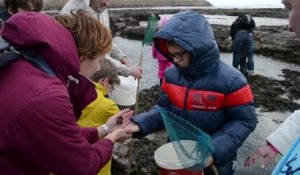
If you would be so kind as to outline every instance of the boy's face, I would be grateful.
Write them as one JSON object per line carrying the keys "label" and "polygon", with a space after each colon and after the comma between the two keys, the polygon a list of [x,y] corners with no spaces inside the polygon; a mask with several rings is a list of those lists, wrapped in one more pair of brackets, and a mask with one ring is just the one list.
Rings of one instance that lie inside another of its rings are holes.
{"label": "boy's face", "polygon": [[187,67],[190,63],[191,58],[189,54],[185,49],[178,45],[172,44],[173,45],[168,45],[167,43],[166,47],[167,46],[169,52],[169,56],[174,60],[172,61],[178,65],[178,66],[183,67]]}
{"label": "boy's face", "polygon": [[99,79],[98,83],[102,85],[106,91],[107,93],[111,93],[114,89],[114,87],[112,83],[110,81],[108,77],[104,78]]}
{"label": "boy's face", "polygon": [[300,0],[282,0],[282,2],[284,5],[289,11],[289,30],[295,32],[298,37],[300,37],[300,5]]}

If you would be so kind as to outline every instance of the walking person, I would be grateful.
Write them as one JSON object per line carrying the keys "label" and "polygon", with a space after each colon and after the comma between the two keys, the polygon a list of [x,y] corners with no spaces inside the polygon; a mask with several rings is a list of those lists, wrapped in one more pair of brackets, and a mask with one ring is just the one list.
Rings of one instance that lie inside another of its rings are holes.
{"label": "walking person", "polygon": [[[258,159],[262,158],[261,167],[264,168],[274,159],[277,154],[285,155],[292,144],[300,135],[300,110],[296,110],[273,132],[266,138],[266,144],[261,146],[253,153],[248,156],[245,162],[245,166],[252,166]],[[282,0],[282,2],[289,11],[289,22],[288,27],[290,31],[295,32],[298,37],[300,37],[300,20],[299,22],[300,14],[300,0]]]}
{"label": "walking person", "polygon": [[[242,46],[240,56],[240,61],[239,68],[242,73],[246,76],[248,75],[248,71],[246,63],[247,58],[246,53],[246,47],[244,46]],[[232,44],[233,43],[235,35],[238,31],[237,22],[240,16],[232,23],[232,25],[230,27],[230,35],[232,40]],[[233,44],[232,46],[232,51],[233,49]]]}
{"label": "walking person", "polygon": [[246,52],[247,62],[246,61],[248,71],[248,75],[254,75],[254,63],[253,56],[254,48],[253,50],[254,45],[253,30],[255,27],[255,23],[251,15],[240,15],[236,21],[235,20],[234,26],[235,30],[233,30],[232,34],[235,33],[233,41],[233,66],[237,69],[238,69],[241,62],[241,58],[243,51],[243,47],[246,51],[244,52]]}

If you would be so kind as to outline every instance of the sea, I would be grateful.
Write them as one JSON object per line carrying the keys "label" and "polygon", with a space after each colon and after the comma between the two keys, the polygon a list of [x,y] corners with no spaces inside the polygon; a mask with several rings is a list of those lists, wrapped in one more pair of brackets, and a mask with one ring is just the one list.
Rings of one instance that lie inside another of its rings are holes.
{"label": "sea", "polygon": [[210,3],[215,7],[218,8],[284,8],[283,3],[282,5],[281,0],[206,0]]}

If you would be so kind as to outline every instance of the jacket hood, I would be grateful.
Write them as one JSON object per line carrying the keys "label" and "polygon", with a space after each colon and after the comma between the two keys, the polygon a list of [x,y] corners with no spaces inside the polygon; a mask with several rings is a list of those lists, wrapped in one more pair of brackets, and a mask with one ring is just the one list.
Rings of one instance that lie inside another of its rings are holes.
{"label": "jacket hood", "polygon": [[194,11],[189,10],[180,12],[171,17],[166,25],[163,25],[161,29],[156,33],[154,40],[154,44],[158,51],[168,59],[172,62],[174,60],[167,54],[168,50],[165,44],[166,40],[173,42],[179,45],[184,48],[191,54],[192,58],[190,63],[187,67],[183,68],[179,66],[173,62],[177,69],[182,73],[185,78],[189,78],[193,79],[198,77],[210,71],[217,66],[220,61],[219,56],[219,50],[211,27],[206,18],[198,13]]}
{"label": "jacket hood", "polygon": [[37,12],[23,12],[15,14],[11,17],[5,22],[1,31],[1,36],[7,41],[13,45],[21,49],[25,49],[27,48],[34,49],[38,55],[42,56],[48,64],[54,71],[57,75],[60,80],[65,84],[67,84],[69,75],[74,75],[78,74],[80,67],[79,57],[76,46],[75,42],[71,33],[68,29],[61,25],[51,17],[45,14]]}
{"label": "jacket hood", "polygon": [[50,16],[37,12],[22,12],[14,15],[5,22],[0,34],[7,41],[11,44],[21,49],[33,49],[38,55],[42,56],[61,81],[68,86],[68,91],[70,96],[70,100],[73,105],[74,112],[77,118],[81,115],[81,111],[97,97],[94,84],[86,78],[79,74],[80,68],[80,61],[76,44],[70,31]]}

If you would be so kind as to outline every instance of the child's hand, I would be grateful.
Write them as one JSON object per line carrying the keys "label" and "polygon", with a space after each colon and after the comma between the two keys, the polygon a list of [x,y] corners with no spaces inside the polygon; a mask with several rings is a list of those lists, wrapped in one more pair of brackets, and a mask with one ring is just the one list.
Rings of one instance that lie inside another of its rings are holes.
{"label": "child's hand", "polygon": [[109,133],[110,133],[119,128],[123,128],[127,125],[128,125],[129,122],[133,115],[133,111],[129,109],[125,109],[121,111],[109,118],[109,119],[106,124],[109,129]]}
{"label": "child's hand", "polygon": [[129,129],[133,132],[139,132],[140,130],[139,126],[136,124],[130,121],[125,127],[127,129]]}
{"label": "child's hand", "polygon": [[258,158],[263,158],[262,165],[261,163],[261,168],[265,168],[274,158],[277,154],[277,152],[272,149],[271,146],[267,145],[264,145],[257,149],[254,153],[247,157],[246,162],[245,160],[244,166],[252,166]]}

